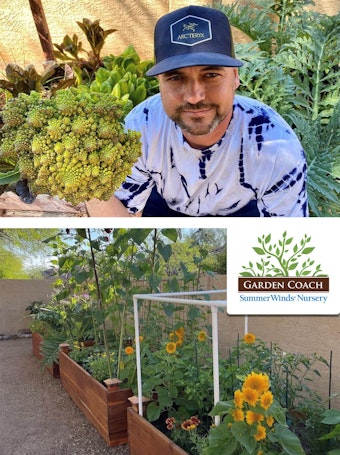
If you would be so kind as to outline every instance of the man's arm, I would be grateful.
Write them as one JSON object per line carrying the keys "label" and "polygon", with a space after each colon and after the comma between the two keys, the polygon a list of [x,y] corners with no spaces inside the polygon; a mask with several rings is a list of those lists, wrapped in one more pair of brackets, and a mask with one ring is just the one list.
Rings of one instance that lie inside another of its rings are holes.
{"label": "man's arm", "polygon": [[86,203],[86,207],[88,216],[93,217],[141,217],[143,212],[139,212],[135,214],[130,214],[125,207],[118,198],[113,195],[108,201],[101,201],[97,199],[93,199],[87,202]]}

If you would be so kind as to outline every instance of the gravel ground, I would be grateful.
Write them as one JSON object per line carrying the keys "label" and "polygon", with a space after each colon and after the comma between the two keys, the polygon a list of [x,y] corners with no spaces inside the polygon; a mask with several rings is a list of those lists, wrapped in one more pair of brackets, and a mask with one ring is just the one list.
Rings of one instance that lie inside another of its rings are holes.
{"label": "gravel ground", "polygon": [[41,373],[39,361],[32,355],[31,338],[18,338],[0,341],[0,455],[117,455],[129,455],[128,447],[124,445],[113,447],[109,447],[72,401],[64,390],[59,379],[55,379],[47,372]]}

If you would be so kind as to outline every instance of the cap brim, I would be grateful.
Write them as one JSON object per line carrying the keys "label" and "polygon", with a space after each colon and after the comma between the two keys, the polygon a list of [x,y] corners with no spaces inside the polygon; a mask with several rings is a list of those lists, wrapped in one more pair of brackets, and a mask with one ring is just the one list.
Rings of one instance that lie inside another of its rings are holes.
{"label": "cap brim", "polygon": [[240,67],[244,64],[241,60],[221,54],[215,53],[202,52],[198,53],[181,54],[173,56],[163,60],[149,69],[146,73],[147,76],[154,76],[170,71],[177,69],[193,66],[215,66],[236,67]]}

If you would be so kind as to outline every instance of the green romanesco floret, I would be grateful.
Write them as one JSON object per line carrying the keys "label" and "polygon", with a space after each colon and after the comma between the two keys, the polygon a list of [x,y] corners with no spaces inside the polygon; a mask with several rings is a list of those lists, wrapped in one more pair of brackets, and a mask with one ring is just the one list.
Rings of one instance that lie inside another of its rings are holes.
{"label": "green romanesco floret", "polygon": [[23,176],[28,179],[31,190],[37,194],[45,193],[65,199],[75,205],[94,198],[105,200],[109,199],[131,171],[131,167],[137,160],[141,152],[140,133],[124,130],[121,107],[112,95],[90,92],[83,87],[60,90],[48,100],[35,93],[19,97],[5,109],[5,119],[0,149],[0,154],[18,166]]}

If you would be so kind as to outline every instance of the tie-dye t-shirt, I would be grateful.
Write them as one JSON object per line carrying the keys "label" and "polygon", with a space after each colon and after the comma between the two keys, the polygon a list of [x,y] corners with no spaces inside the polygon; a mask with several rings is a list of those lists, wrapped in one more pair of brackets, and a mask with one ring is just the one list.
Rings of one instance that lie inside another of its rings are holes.
{"label": "tie-dye t-shirt", "polygon": [[223,137],[212,146],[202,150],[193,148],[186,142],[180,129],[164,112],[159,93],[135,107],[126,118],[126,128],[139,131],[142,135],[142,154],[134,166],[130,175],[115,194],[127,208],[130,213],[142,211],[155,184],[159,194],[164,198],[170,209],[188,216],[230,216],[255,199],[260,216],[308,216],[308,208],[306,190],[306,163],[304,151],[294,132],[279,114],[263,103],[243,96],[235,95],[232,119]]}

